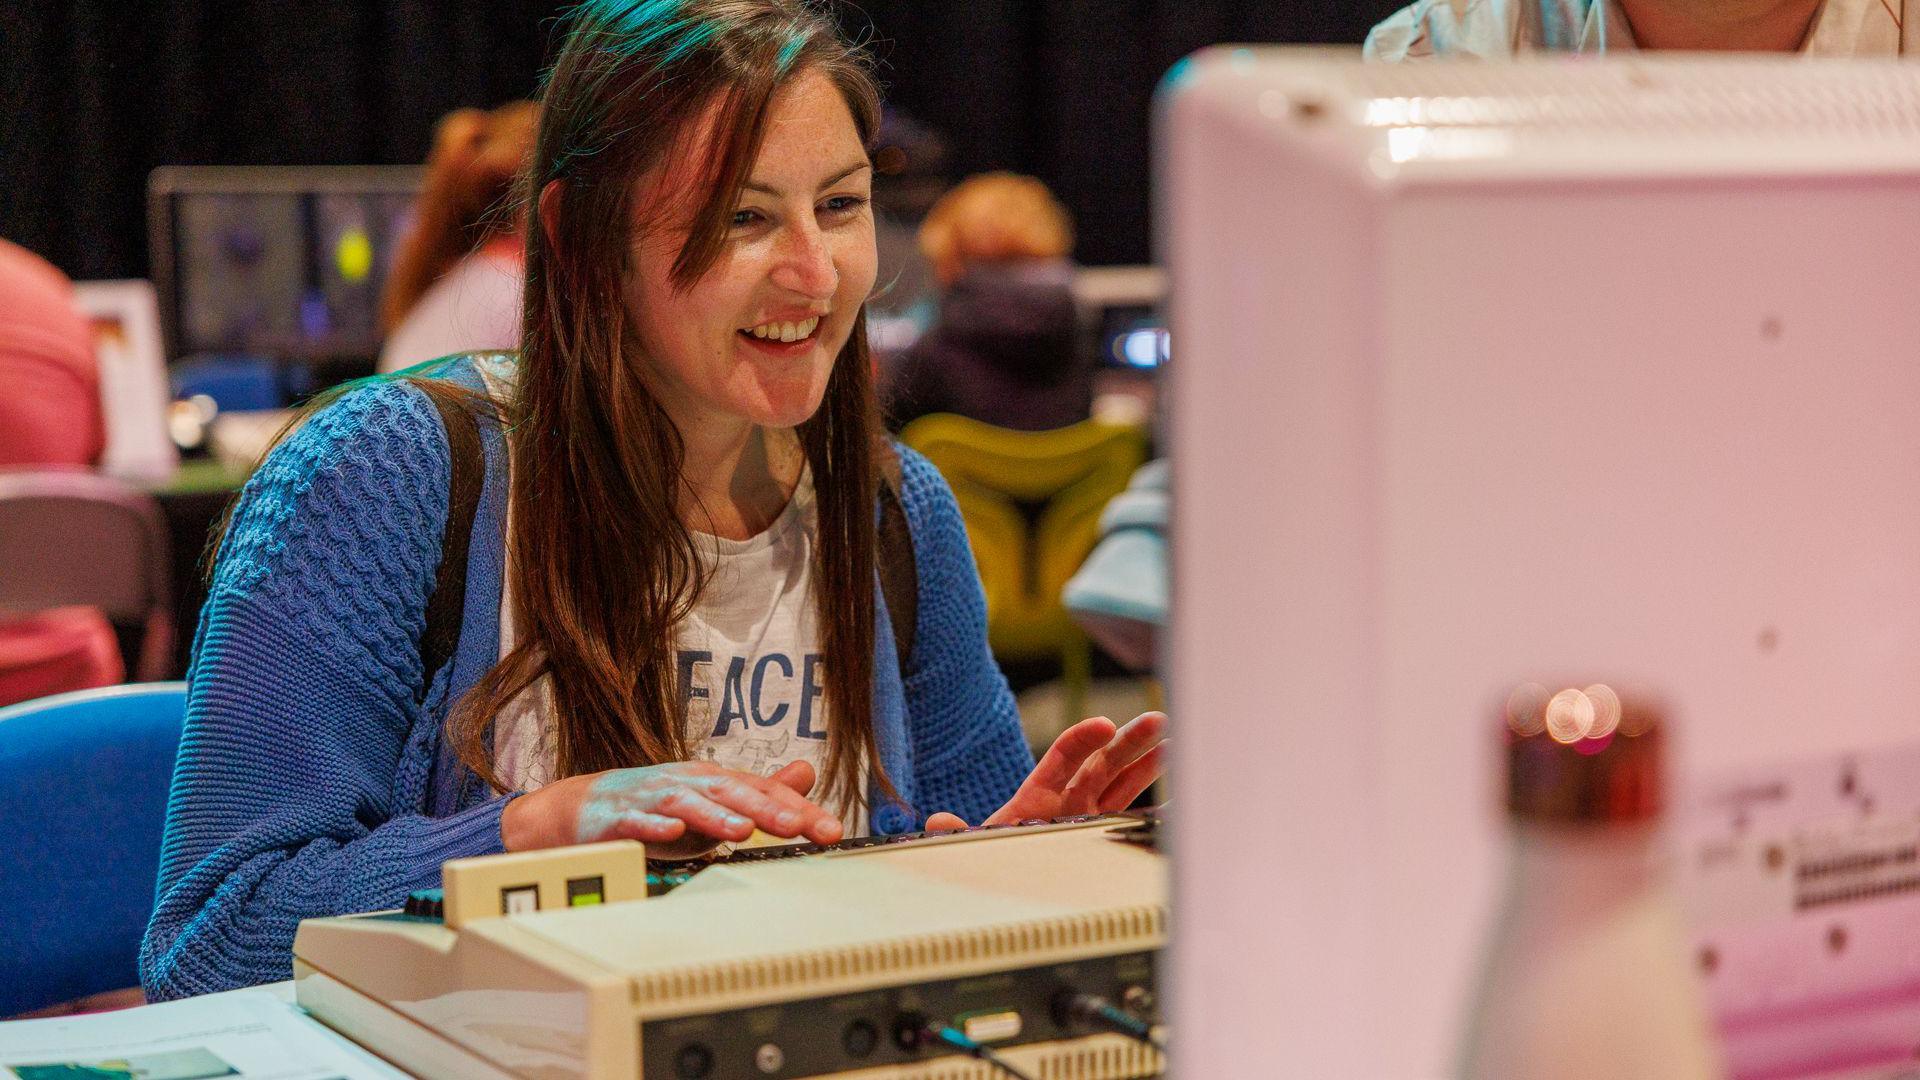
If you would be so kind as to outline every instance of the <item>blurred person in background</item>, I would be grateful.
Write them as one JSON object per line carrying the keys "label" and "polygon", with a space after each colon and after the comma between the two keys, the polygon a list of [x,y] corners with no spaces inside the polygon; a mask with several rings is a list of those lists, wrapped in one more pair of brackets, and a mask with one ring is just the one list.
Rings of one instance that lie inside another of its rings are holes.
{"label": "blurred person in background", "polygon": [[513,205],[512,188],[532,149],[537,123],[537,105],[518,100],[489,111],[461,108],[439,121],[414,224],[397,255],[382,298],[382,322],[387,338],[379,360],[379,371],[390,372],[459,352],[519,347],[524,251],[521,208]]}
{"label": "blurred person in background", "polygon": [[1064,427],[1090,417],[1095,365],[1079,338],[1072,284],[1073,225],[1067,211],[1038,179],[997,171],[966,179],[934,204],[919,232],[919,244],[943,290],[935,324],[902,355],[888,382],[888,417],[896,429],[925,414],[956,413],[1001,427],[1031,431]]}
{"label": "blurred person in background", "polygon": [[1711,51],[1799,52],[1811,56],[1895,57],[1905,53],[1903,27],[1907,14],[1920,14],[1920,5],[1903,0],[1686,0],[1418,0],[1377,25],[1366,39],[1364,54],[1372,60],[1397,61],[1446,56],[1501,58],[1542,50],[1600,53],[1653,49]]}
{"label": "blurred person in background", "polygon": [[[104,449],[105,435],[97,362],[91,327],[74,306],[72,284],[58,268],[26,249],[0,239],[0,401],[0,470],[92,466]],[[103,614],[92,608],[76,607],[29,613],[0,611],[0,706],[65,691],[115,684],[124,679],[124,668],[113,630]]]}

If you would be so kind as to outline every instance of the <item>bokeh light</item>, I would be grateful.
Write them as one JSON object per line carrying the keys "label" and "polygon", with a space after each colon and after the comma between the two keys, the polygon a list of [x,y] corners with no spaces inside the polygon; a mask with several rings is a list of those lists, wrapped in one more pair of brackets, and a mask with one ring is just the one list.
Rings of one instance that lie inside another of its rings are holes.
{"label": "bokeh light", "polygon": [[1589,739],[1603,739],[1612,736],[1621,724],[1622,705],[1618,694],[1605,684],[1594,684],[1586,688],[1583,693],[1593,706],[1593,721],[1584,736]]}
{"label": "bokeh light", "polygon": [[1545,710],[1550,696],[1545,687],[1537,683],[1526,683],[1513,690],[1506,703],[1506,717],[1509,728],[1517,736],[1524,738],[1540,734],[1545,728]]}
{"label": "bokeh light", "polygon": [[1547,704],[1545,711],[1545,726],[1548,733],[1555,741],[1565,744],[1572,744],[1583,739],[1592,728],[1595,717],[1595,703],[1583,692],[1576,689],[1567,689],[1554,694]]}

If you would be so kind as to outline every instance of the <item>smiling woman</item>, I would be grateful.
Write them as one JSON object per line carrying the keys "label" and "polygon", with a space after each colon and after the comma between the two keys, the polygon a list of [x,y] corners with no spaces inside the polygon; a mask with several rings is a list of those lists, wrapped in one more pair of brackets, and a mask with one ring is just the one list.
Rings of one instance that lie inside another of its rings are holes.
{"label": "smiling woman", "polygon": [[[627,293],[637,347],[652,361],[650,389],[679,423],[682,435],[715,445],[738,442],[742,427],[754,425],[792,431],[815,413],[875,280],[877,263],[870,200],[872,170],[847,99],[826,75],[808,71],[781,88],[768,104],[762,148],[730,219],[727,241],[703,276],[683,287],[671,273],[693,232],[696,199],[674,193],[698,190],[697,168],[711,155],[704,144],[641,181],[635,197],[635,256]],[[689,462],[698,474],[702,456],[689,440]]]}
{"label": "smiling woman", "polygon": [[[149,996],[172,997],[286,977],[300,919],[399,906],[410,890],[435,886],[446,858],[625,837],[674,855],[763,832],[830,843],[844,835],[1082,813],[1126,805],[1158,775],[1164,718],[1150,713],[1120,728],[1101,717],[1071,727],[1036,767],[986,640],[984,602],[953,495],[927,461],[891,443],[878,425],[862,309],[876,278],[868,153],[879,106],[865,63],[821,12],[798,0],[587,0],[565,16],[525,193],[539,227],[527,230],[525,333],[518,353],[448,358],[436,371],[354,387],[325,401],[265,461],[239,500],[221,544],[198,634],[156,909],[140,960]],[[897,653],[876,572],[879,518],[896,503],[918,586],[910,651]]]}

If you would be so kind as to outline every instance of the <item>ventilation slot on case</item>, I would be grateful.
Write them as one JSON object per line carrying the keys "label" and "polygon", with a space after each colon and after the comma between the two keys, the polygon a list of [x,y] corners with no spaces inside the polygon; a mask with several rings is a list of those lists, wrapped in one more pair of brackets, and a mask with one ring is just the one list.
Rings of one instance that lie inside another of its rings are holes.
{"label": "ventilation slot on case", "polygon": [[788,987],[887,976],[911,977],[925,971],[1004,960],[1018,961],[1097,946],[1119,951],[1157,947],[1165,937],[1166,909],[1158,904],[965,932],[897,940],[848,949],[794,954],[713,966],[686,968],[638,976],[634,981],[635,1004],[642,1006],[661,1004],[685,1005],[697,1000],[773,991]]}

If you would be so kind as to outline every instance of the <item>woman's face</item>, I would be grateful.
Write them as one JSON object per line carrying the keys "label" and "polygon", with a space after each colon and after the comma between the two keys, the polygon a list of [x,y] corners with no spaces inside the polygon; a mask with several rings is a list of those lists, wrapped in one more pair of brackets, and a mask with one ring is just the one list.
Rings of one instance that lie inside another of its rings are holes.
{"label": "woman's face", "polygon": [[640,349],[647,360],[651,389],[684,432],[692,425],[740,423],[790,429],[812,416],[822,401],[834,363],[875,280],[876,260],[869,161],[844,98],[828,77],[810,70],[791,79],[770,101],[764,142],[734,213],[725,244],[713,265],[685,291],[675,290],[670,271],[687,237],[701,191],[691,178],[710,144],[710,133],[691,141],[692,153],[641,180],[635,195],[635,246],[626,288]]}

